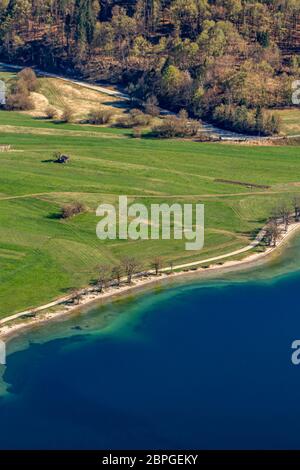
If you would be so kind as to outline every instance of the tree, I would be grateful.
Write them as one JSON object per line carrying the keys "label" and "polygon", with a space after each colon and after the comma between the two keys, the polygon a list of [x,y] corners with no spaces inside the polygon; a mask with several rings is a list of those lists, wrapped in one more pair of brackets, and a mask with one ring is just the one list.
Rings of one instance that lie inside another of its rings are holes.
{"label": "tree", "polygon": [[168,102],[172,102],[173,106],[180,107],[186,107],[190,103],[192,96],[192,86],[193,82],[191,77],[188,71],[182,71],[177,67],[173,65],[170,65],[163,71],[161,84],[162,88],[162,94],[167,98]]}
{"label": "tree", "polygon": [[146,101],[145,108],[145,113],[149,115],[155,117],[159,116],[160,112],[160,110],[158,100],[156,96],[155,95],[151,95]]}
{"label": "tree", "polygon": [[61,216],[63,219],[67,219],[74,216],[84,212],[86,211],[86,207],[80,202],[75,202],[73,203],[64,205],[61,210]]}
{"label": "tree", "polygon": [[161,0],[137,0],[137,2],[134,16],[141,31],[144,35],[147,31],[151,31],[151,32],[155,31],[158,25],[160,20],[161,8]]}
{"label": "tree", "polygon": [[177,116],[170,116],[166,118],[159,124],[153,127],[152,132],[154,136],[161,138],[186,137],[190,137],[197,136],[201,130],[201,125],[199,121],[190,119],[188,120],[184,111]]}
{"label": "tree", "polygon": [[267,228],[265,237],[269,246],[274,245],[272,246],[276,246],[281,233],[279,226],[273,221],[271,221],[268,226]]}
{"label": "tree", "polygon": [[197,33],[199,33],[203,20],[209,16],[209,5],[207,0],[174,0],[171,7],[171,12],[173,20],[178,26],[183,36],[187,37],[196,37]]}
{"label": "tree", "polygon": [[24,81],[27,87],[27,88],[30,92],[38,90],[39,86],[38,80],[35,73],[33,69],[28,67],[29,68],[24,68],[23,70],[18,73],[18,77]]}
{"label": "tree", "polygon": [[281,218],[283,225],[284,223],[285,230],[286,232],[290,221],[290,212],[288,207],[286,203],[285,202],[281,202],[283,203],[280,203],[277,210],[280,218]]}
{"label": "tree", "polygon": [[298,221],[300,217],[300,195],[295,195],[293,199],[294,215],[296,221]]}
{"label": "tree", "polygon": [[139,266],[139,264],[135,257],[126,257],[122,259],[122,266],[127,276],[127,283],[130,284],[131,284],[132,278],[132,276],[136,273]]}
{"label": "tree", "polygon": [[74,13],[75,11],[74,24],[76,25],[75,38],[76,42],[80,45],[82,45],[85,43],[91,44],[93,40],[96,22],[96,16],[98,13],[95,9],[93,0],[75,0],[75,4]]}
{"label": "tree", "polygon": [[156,277],[159,273],[160,268],[161,270],[162,264],[162,259],[159,257],[155,257],[152,262],[151,265],[151,266],[155,271],[155,272]]}
{"label": "tree", "polygon": [[99,273],[97,283],[98,287],[100,292],[102,292],[104,287],[106,286],[108,282],[111,278],[111,270],[110,266],[106,265],[100,265],[98,269]]}
{"label": "tree", "polygon": [[264,127],[264,120],[263,111],[261,107],[258,107],[256,111],[255,118],[255,125],[258,135],[260,135],[263,133]]}
{"label": "tree", "polygon": [[117,50],[121,60],[124,61],[130,50],[130,43],[133,38],[136,31],[136,23],[135,19],[128,16],[125,9],[115,5],[112,11],[112,16],[111,23],[113,30],[114,34],[115,44],[117,46]]}
{"label": "tree", "polygon": [[117,281],[117,285],[120,286],[122,274],[123,273],[123,269],[121,265],[117,265],[113,267],[112,272],[112,279],[116,279]]}

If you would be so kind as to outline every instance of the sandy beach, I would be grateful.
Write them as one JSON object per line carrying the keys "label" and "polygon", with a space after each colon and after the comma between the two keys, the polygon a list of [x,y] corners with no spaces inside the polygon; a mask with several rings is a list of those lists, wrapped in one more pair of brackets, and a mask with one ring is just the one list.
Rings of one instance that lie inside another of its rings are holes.
{"label": "sandy beach", "polygon": [[[63,316],[70,315],[77,312],[83,307],[100,304],[144,290],[160,285],[172,285],[174,281],[182,278],[201,279],[205,279],[209,274],[224,273],[234,269],[245,269],[254,267],[260,262],[265,262],[273,254],[297,232],[300,228],[300,221],[289,225],[287,232],[283,231],[280,239],[275,247],[267,247],[265,251],[246,255],[242,260],[231,260],[225,261],[221,264],[211,264],[206,268],[199,266],[204,261],[196,261],[186,265],[174,266],[174,271],[170,272],[169,267],[162,270],[159,275],[151,273],[141,277],[134,277],[132,283],[128,285],[124,280],[119,287],[108,287],[99,292],[92,288],[83,289],[76,294],[76,300],[74,294],[54,301],[44,306],[22,312],[3,318],[0,322],[0,339],[6,341],[11,339],[27,329],[41,327],[43,323],[56,320]],[[234,256],[238,252],[234,252],[211,259],[219,260],[226,259],[226,257]],[[239,250],[240,253],[246,252],[258,245],[253,243],[249,247]],[[177,269],[182,269],[182,271],[177,271]]]}

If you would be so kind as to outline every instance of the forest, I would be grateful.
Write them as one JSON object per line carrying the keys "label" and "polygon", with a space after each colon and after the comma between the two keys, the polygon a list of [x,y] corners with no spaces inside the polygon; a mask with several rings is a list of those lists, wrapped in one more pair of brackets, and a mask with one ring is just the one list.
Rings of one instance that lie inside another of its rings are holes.
{"label": "forest", "polygon": [[135,100],[150,100],[176,112],[185,109],[191,117],[201,118],[215,122],[225,128],[261,135],[271,135],[280,132],[280,120],[272,113],[272,109],[291,106],[292,82],[300,76],[300,0],[100,0],[0,0],[0,56],[3,61],[38,66],[43,69],[77,75],[93,81],[105,80],[114,83],[122,84]]}

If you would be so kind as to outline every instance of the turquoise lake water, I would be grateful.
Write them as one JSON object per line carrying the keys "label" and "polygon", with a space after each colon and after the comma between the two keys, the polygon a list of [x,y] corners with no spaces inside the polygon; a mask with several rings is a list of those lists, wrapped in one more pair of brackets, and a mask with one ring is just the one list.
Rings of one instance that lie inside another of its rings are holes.
{"label": "turquoise lake water", "polygon": [[291,343],[300,337],[299,289],[300,285],[300,237],[294,239],[281,257],[255,269],[228,274],[206,281],[193,280],[167,288],[161,288],[104,306],[31,332],[26,332],[10,343],[7,366],[3,372],[0,400],[1,448],[8,449],[198,449],[300,449],[300,367],[291,363]]}

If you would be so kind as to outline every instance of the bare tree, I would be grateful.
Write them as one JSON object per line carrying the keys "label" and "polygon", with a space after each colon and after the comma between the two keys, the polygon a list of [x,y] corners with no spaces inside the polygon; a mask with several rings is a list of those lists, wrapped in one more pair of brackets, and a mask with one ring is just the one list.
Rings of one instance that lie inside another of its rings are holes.
{"label": "bare tree", "polygon": [[121,265],[117,265],[113,267],[112,272],[112,279],[116,279],[117,281],[117,285],[120,286],[123,270]]}
{"label": "bare tree", "polygon": [[295,195],[293,199],[294,215],[296,221],[298,221],[300,217],[300,195]]}
{"label": "bare tree", "polygon": [[273,221],[271,221],[268,226],[266,232],[265,238],[269,246],[276,246],[281,232],[279,227],[278,224]]}
{"label": "bare tree", "polygon": [[99,290],[101,293],[103,289],[107,284],[107,283],[111,278],[111,269],[109,266],[105,265],[101,265],[100,267],[99,265],[99,275],[97,283],[98,285]]}
{"label": "bare tree", "polygon": [[24,80],[29,91],[37,91],[39,86],[37,77],[33,69],[28,67],[21,70],[18,74],[18,78]]}
{"label": "bare tree", "polygon": [[286,203],[284,202],[278,206],[278,213],[285,227],[285,231],[287,231],[290,219],[290,214],[289,209]]}
{"label": "bare tree", "polygon": [[159,116],[160,112],[159,104],[157,99],[155,95],[151,95],[147,100],[145,104],[145,112],[149,115],[155,117]]}
{"label": "bare tree", "polygon": [[125,272],[127,276],[127,281],[129,285],[131,283],[133,274],[136,273],[137,269],[138,269],[139,265],[138,261],[133,257],[126,257],[122,259],[122,265]]}
{"label": "bare tree", "polygon": [[156,277],[159,273],[160,268],[161,270],[162,264],[162,259],[159,257],[155,257],[152,262],[151,265],[151,266],[155,271]]}
{"label": "bare tree", "polygon": [[45,113],[46,117],[49,119],[56,119],[58,117],[58,113],[56,108],[53,106],[50,105],[46,108]]}
{"label": "bare tree", "polygon": [[62,122],[67,123],[73,122],[75,113],[74,111],[70,106],[66,105],[64,108],[63,113],[61,117]]}
{"label": "bare tree", "polygon": [[81,297],[81,293],[80,289],[74,289],[73,293],[72,291],[72,296],[74,303],[74,304],[78,305],[80,301]]}

